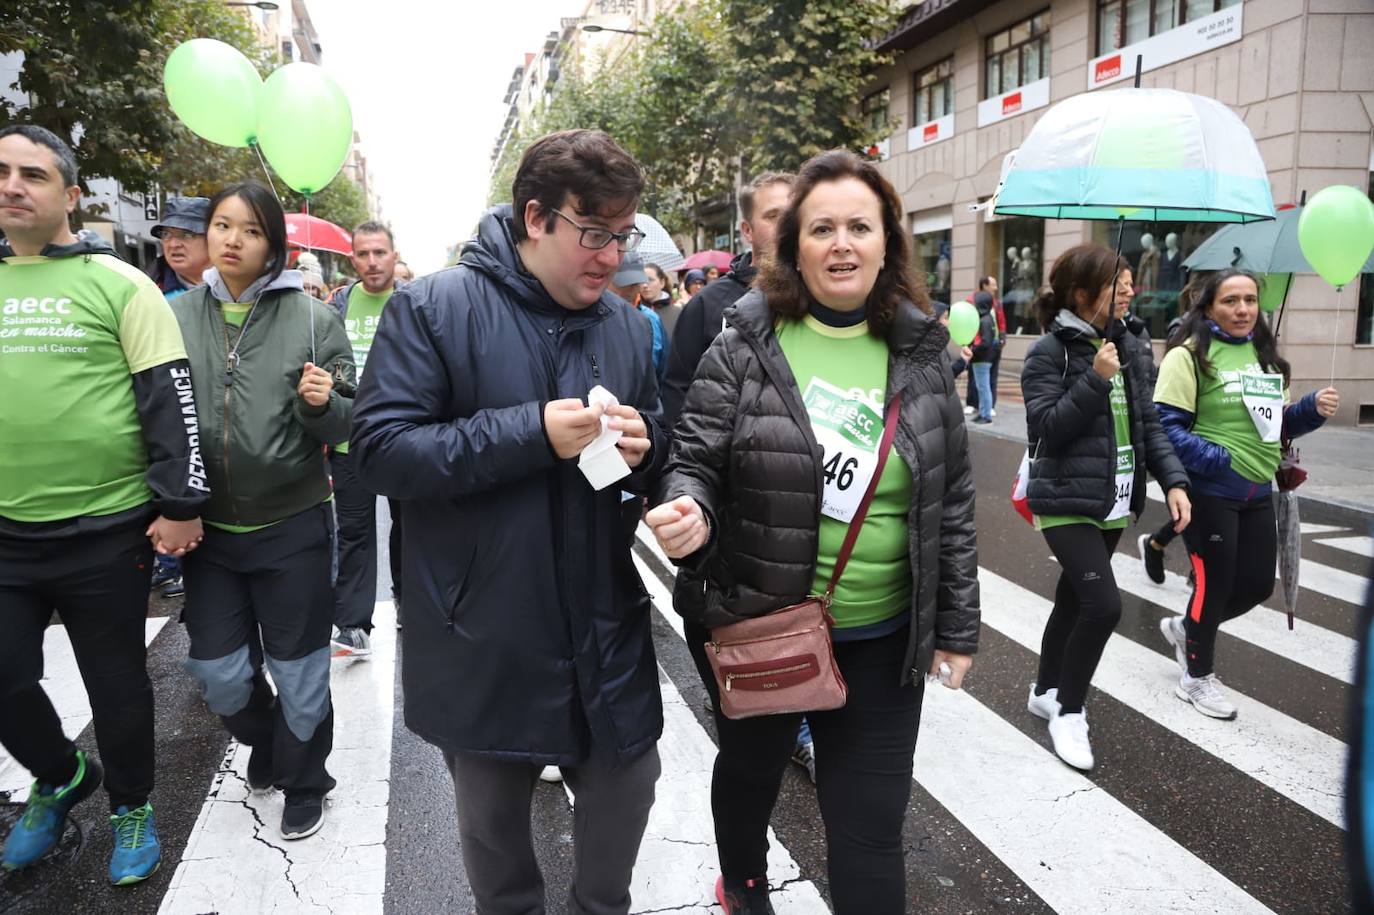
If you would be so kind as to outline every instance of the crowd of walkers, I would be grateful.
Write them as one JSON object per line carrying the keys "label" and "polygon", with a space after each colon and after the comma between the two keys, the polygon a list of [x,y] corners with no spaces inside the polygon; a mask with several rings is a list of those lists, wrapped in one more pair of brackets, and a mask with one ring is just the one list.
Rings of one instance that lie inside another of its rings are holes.
{"label": "crowd of walkers", "polygon": [[[97,236],[68,228],[80,192],[71,149],[41,127],[0,129],[0,605],[9,636],[0,649],[0,743],[35,779],[0,861],[9,871],[35,865],[57,845],[69,811],[104,784],[113,816],[112,882],[143,881],[162,858],[153,809],[153,701],[143,636],[150,584],[185,590],[186,669],[229,734],[250,749],[246,778],[253,792],[282,791],[281,836],[301,840],[324,824],[333,732],[330,657],[369,655],[377,568],[376,497],[390,500],[392,579],[402,637],[405,724],[440,751],[453,777],[461,853],[479,914],[543,912],[545,888],[532,845],[531,802],[541,775],[562,778],[575,797],[569,912],[628,913],[631,876],[655,796],[663,718],[648,598],[630,554],[641,518],[679,570],[672,600],[711,703],[719,744],[710,793],[720,867],[715,896],[727,915],[770,914],[767,828],[789,757],[808,765],[820,805],[831,903],[840,915],[895,915],[908,909],[902,836],[925,689],[960,689],[978,648],[980,622],[974,488],[967,423],[992,420],[1004,329],[992,276],[971,297],[982,323],[971,347],[951,346],[946,303],[931,303],[914,268],[900,198],[873,164],[839,149],[753,179],[740,196],[746,252],[719,279],[689,271],[677,297],[667,274],[637,253],[644,168],[603,132],[571,129],[536,140],[521,159],[509,203],[489,210],[456,267],[405,282],[387,226],[364,222],[352,235],[356,280],[328,297],[317,260],[290,269],[284,214],[274,192],[251,180],[227,185],[212,198],[170,199],[157,230],[164,254],[150,277],[120,261]],[[1146,501],[1147,470],[1165,492],[1170,524],[1141,538],[1142,561],[1157,580],[1171,535],[1182,533],[1196,581],[1187,608],[1160,628],[1180,667],[1176,695],[1213,719],[1237,717],[1215,673],[1216,627],[1261,603],[1272,592],[1276,534],[1269,489],[1285,446],[1335,413],[1339,395],[1329,388],[1289,402],[1289,370],[1259,309],[1256,277],[1227,269],[1189,285],[1183,318],[1156,373],[1148,336],[1132,314],[1130,266],[1102,245],[1078,245],[1057,258],[1035,305],[1046,334],[1031,346],[1023,367],[1032,518],[1062,568],[1028,701],[1065,764],[1093,768],[1086,709],[1092,677],[1122,611],[1111,557]],[[98,759],[69,740],[42,686],[43,635],[55,612],[66,626],[92,703]],[[969,413],[954,378],[967,369],[976,406]]]}

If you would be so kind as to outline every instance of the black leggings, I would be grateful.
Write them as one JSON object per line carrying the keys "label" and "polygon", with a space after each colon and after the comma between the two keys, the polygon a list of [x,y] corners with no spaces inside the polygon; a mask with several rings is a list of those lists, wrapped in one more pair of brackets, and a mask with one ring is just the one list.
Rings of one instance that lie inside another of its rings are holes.
{"label": "black leggings", "polygon": [[[875,639],[835,643],[836,659],[849,690],[847,704],[838,710],[806,713],[816,748],[816,789],[827,842],[827,866],[832,902],[836,915],[901,915],[907,910],[902,830],[912,784],[913,763],[925,678],[909,686],[899,685],[909,638],[908,626],[895,633]],[[799,713],[730,721],[721,714],[717,686],[705,655],[706,629],[688,623],[684,629],[691,653],[713,702],[720,748],[712,780],[712,808],[722,875],[732,886],[766,876],[767,827],[803,716]]]}
{"label": "black leggings", "polygon": [[1172,520],[1166,520],[1162,526],[1150,537],[1160,550],[1164,549],[1179,535],[1175,530],[1175,522]]}
{"label": "black leggings", "polygon": [[1121,601],[1111,565],[1111,557],[1122,535],[1122,529],[1102,530],[1091,524],[1081,523],[1046,529],[1042,534],[1062,568],[1056,589],[1054,606],[1043,635],[1036,693],[1041,694],[1056,687],[1062,714],[1081,712],[1090,683],[1105,647],[1120,618]]}
{"label": "black leggings", "polygon": [[1213,673],[1216,637],[1220,625],[1247,612],[1270,597],[1274,589],[1277,541],[1273,504],[1269,495],[1246,501],[1229,500],[1195,493],[1191,495],[1192,520],[1183,533],[1195,575],[1194,589],[1184,621],[1187,636],[1188,672],[1194,678]]}

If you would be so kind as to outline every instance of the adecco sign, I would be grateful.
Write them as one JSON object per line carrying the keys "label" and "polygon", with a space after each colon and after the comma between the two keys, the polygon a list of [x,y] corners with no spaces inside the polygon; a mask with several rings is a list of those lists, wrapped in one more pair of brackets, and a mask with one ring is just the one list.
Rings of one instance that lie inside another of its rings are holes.
{"label": "adecco sign", "polygon": [[1087,69],[1087,81],[1089,90],[1134,77],[1136,56],[1142,57],[1142,72],[1147,72],[1240,40],[1242,36],[1242,4],[1217,12],[1091,60]]}
{"label": "adecco sign", "polygon": [[1049,81],[1048,77],[985,100],[978,104],[978,126],[983,127],[1023,113],[1047,106],[1050,100]]}
{"label": "adecco sign", "polygon": [[952,113],[935,120],[910,128],[907,135],[908,150],[913,151],[951,138],[954,133],[954,116]]}

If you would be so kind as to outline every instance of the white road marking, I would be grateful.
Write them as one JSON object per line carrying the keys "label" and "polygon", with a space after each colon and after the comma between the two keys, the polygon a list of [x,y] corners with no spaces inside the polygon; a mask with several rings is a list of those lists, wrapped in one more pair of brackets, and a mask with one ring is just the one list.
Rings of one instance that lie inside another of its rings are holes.
{"label": "white road marking", "polygon": [[[719,912],[714,905],[714,887],[719,870],[709,792],[716,748],[666,673],[660,672],[666,726],[658,747],[664,768],[632,882],[633,911]],[[798,867],[770,827],[768,865],[770,882],[774,885],[788,884],[770,896],[779,913],[807,915],[830,912],[813,883],[801,880]],[[633,559],[659,613],[673,623],[681,636],[681,621],[671,607],[671,594],[637,554]]]}
{"label": "white road marking", "polygon": [[1366,536],[1349,536],[1333,538],[1319,538],[1315,542],[1367,558],[1374,558],[1374,537]]}
{"label": "white road marking", "polygon": [[[1236,721],[1226,722],[1206,718],[1175,696],[1173,689],[1180,673],[1177,662],[1119,635],[1111,635],[1092,684],[1164,728],[1341,828],[1347,745],[1227,687],[1240,715]],[[1049,618],[1052,602],[994,573],[980,570],[983,621],[1033,652],[1038,653],[1045,624]]]}
{"label": "white road marking", "polygon": [[[92,712],[84,683],[81,677],[67,629],[63,624],[48,626],[44,636],[44,675],[41,682],[61,721],[64,734],[74,741],[92,720]],[[0,747],[0,791],[9,792],[11,803],[26,803],[33,776]],[[145,645],[150,645],[167,622],[167,617],[152,617],[145,620]]]}
{"label": "white road marking", "polygon": [[[1287,630],[1287,613],[1258,605],[1249,612],[1222,625],[1222,631],[1279,656],[1348,684],[1353,682],[1357,646],[1354,640],[1303,619],[1299,610],[1293,631]],[[1119,552],[1112,557],[1113,573],[1121,590],[1181,614],[1187,607],[1191,593],[1186,578],[1166,570],[1166,582],[1157,586],[1146,575],[1138,558]]]}
{"label": "white road marking", "polygon": [[927,689],[915,759],[916,780],[1059,915],[1156,915],[1160,913],[1264,913],[1270,911],[1210,866],[963,691]]}
{"label": "white road marking", "polygon": [[335,719],[334,746],[327,765],[339,786],[326,802],[325,825],[314,836],[288,843],[278,833],[283,800],[281,791],[253,797],[245,784],[249,748],[233,741],[211,786],[159,912],[163,915],[179,915],[214,911],[224,915],[321,911],[344,911],[361,914],[382,912],[386,869],[386,826],[388,814],[396,649],[395,610],[391,601],[377,602],[373,616],[372,655],[365,660],[341,659],[332,662],[331,679]]}

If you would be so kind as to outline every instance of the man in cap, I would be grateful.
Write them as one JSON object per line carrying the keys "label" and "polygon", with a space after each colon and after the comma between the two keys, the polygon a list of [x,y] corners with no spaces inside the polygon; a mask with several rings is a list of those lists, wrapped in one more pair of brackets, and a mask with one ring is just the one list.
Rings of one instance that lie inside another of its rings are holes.
{"label": "man in cap", "polygon": [[609,291],[636,309],[648,319],[652,330],[652,359],[658,379],[662,382],[667,360],[667,338],[662,320],[653,309],[641,301],[642,285],[648,281],[648,275],[644,268],[642,256],[636,252],[631,251],[624,254],[619,270],[614,274],[608,287]]}
{"label": "man in cap", "polygon": [[173,197],[165,198],[162,219],[151,230],[152,235],[161,241],[162,251],[149,270],[149,274],[167,299],[171,299],[192,287],[202,284],[202,274],[210,265],[206,237],[209,199],[202,197]]}
{"label": "man in cap", "polygon": [[[162,220],[152,228],[151,233],[161,241],[162,251],[147,272],[168,301],[202,282],[202,274],[210,265],[207,243],[208,198],[171,196],[165,199]],[[180,559],[172,555],[155,554],[151,587],[161,589],[162,596],[169,598],[182,595],[184,591]]]}

